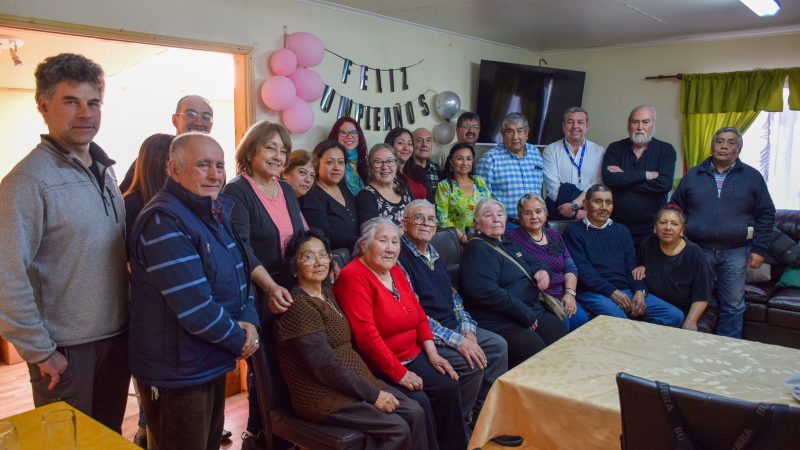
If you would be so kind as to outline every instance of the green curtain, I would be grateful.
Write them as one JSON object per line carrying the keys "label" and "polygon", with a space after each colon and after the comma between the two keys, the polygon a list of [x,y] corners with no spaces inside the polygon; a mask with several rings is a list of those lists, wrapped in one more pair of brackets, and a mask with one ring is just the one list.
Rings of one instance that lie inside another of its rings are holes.
{"label": "green curtain", "polygon": [[681,86],[680,103],[683,125],[684,170],[699,164],[710,155],[710,146],[713,135],[719,128],[731,126],[737,127],[743,134],[761,111],[778,112],[783,111],[783,88],[788,76],[790,92],[789,104],[791,109],[800,111],[800,67],[763,70],[757,70],[741,72],[698,74],[683,74]]}
{"label": "green curtain", "polygon": [[710,156],[711,139],[716,131],[723,127],[733,126],[743,132],[748,129],[761,111],[746,111],[742,112],[712,113],[706,114],[682,114],[683,129],[684,170],[695,166]]}

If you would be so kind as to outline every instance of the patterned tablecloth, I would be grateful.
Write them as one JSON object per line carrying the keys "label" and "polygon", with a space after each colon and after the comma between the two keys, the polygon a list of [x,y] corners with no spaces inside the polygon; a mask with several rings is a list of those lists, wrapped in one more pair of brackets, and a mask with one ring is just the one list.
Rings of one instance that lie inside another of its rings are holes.
{"label": "patterned tablecloth", "polygon": [[710,393],[747,400],[778,403],[800,406],[791,396],[791,390],[782,383],[789,376],[800,371],[800,350],[671,328],[635,321],[599,316],[500,377],[491,389],[471,439],[469,449],[482,446],[492,437],[501,434],[522,435],[525,439],[522,449],[620,449],[621,425],[615,375],[622,371],[645,378]]}
{"label": "patterned tablecloth", "polygon": [[70,409],[75,412],[77,433],[77,449],[82,450],[133,450],[140,449],[130,441],[64,402],[56,402],[0,420],[14,422],[19,438],[21,450],[45,450],[44,437],[42,431],[41,418],[47,412],[60,409]]}

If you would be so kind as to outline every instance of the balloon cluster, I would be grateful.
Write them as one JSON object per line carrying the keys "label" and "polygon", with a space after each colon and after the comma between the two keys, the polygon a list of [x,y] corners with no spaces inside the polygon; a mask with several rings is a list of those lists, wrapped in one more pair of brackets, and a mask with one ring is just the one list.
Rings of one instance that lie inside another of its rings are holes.
{"label": "balloon cluster", "polygon": [[273,52],[269,59],[269,68],[274,75],[263,82],[260,93],[261,98],[266,106],[273,110],[281,112],[281,120],[286,128],[293,133],[304,133],[312,127],[314,122],[314,113],[309,103],[318,100],[322,96],[325,85],[321,77],[310,68],[318,65],[324,57],[324,47],[320,39],[310,32],[298,32],[287,35],[284,48]]}
{"label": "balloon cluster", "polygon": [[444,121],[436,125],[432,130],[433,139],[438,143],[442,145],[449,144],[455,136],[455,123],[451,121],[459,112],[461,105],[460,99],[457,94],[451,91],[444,91],[434,96],[434,110]]}

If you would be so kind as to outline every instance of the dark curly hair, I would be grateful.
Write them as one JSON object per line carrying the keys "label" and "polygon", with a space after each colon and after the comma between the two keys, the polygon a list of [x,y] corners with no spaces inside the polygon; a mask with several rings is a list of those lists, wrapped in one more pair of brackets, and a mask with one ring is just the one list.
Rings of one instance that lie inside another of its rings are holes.
{"label": "dark curly hair", "polygon": [[41,98],[50,99],[57,84],[63,81],[68,81],[93,84],[102,95],[105,87],[104,72],[100,65],[81,55],[69,53],[63,53],[55,56],[48,57],[37,66],[35,73],[36,87],[35,98],[36,102]]}

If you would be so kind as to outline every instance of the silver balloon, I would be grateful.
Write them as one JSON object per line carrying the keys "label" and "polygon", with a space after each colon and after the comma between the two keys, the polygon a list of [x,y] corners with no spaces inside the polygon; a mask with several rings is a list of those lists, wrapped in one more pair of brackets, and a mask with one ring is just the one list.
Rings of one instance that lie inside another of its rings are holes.
{"label": "silver balloon", "polygon": [[434,99],[434,110],[442,119],[447,120],[454,118],[459,112],[461,105],[460,99],[453,91],[444,91],[437,94]]}
{"label": "silver balloon", "polygon": [[432,133],[434,141],[441,145],[446,145],[450,143],[454,139],[456,130],[455,123],[449,121],[445,121],[438,124],[432,129]]}

